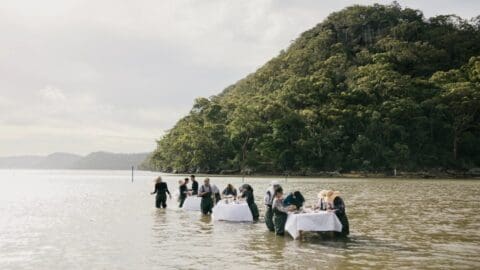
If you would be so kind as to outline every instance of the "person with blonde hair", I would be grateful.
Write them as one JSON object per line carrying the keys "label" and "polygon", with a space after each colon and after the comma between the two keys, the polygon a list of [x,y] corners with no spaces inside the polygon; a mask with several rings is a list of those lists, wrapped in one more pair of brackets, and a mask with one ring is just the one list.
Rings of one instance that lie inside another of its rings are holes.
{"label": "person with blonde hair", "polygon": [[345,237],[350,234],[349,233],[349,224],[345,209],[345,205],[343,199],[339,196],[341,192],[330,190],[329,189],[326,193],[325,197],[325,201],[327,205],[327,210],[329,211],[333,211],[336,215],[342,224],[342,231],[338,233],[337,231],[336,233],[337,236]]}
{"label": "person with blonde hair", "polygon": [[167,183],[163,182],[161,177],[160,176],[155,180],[155,184],[154,191],[150,193],[152,194],[150,195],[156,194],[156,200],[155,204],[156,208],[166,208],[167,206],[166,202],[167,198],[167,192],[171,200],[171,195],[168,189]]}
{"label": "person with blonde hair", "polygon": [[327,204],[325,200],[326,195],[328,191],[329,190],[322,190],[318,193],[317,198],[318,196],[318,201],[314,208],[323,211],[327,210]]}

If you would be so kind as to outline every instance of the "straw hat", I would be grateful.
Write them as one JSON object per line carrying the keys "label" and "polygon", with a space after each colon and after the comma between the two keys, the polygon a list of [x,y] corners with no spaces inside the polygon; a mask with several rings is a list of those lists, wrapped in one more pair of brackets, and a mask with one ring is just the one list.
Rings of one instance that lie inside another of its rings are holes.
{"label": "straw hat", "polygon": [[329,190],[322,190],[318,193],[317,197],[320,199],[325,199],[326,195],[328,191]]}
{"label": "straw hat", "polygon": [[325,197],[326,202],[332,203],[336,197],[340,195],[340,192],[338,191],[328,190],[325,196]]}

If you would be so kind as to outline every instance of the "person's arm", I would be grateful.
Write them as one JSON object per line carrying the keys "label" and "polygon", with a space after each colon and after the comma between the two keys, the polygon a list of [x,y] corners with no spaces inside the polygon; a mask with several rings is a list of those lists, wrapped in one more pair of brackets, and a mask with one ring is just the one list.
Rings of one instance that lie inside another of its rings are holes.
{"label": "person's arm", "polygon": [[154,189],[154,191],[150,193],[152,195],[156,193],[158,188],[157,184],[155,184]]}
{"label": "person's arm", "polygon": [[205,193],[202,185],[199,189],[197,197],[198,196],[199,197],[203,197],[203,196],[206,192]]}
{"label": "person's arm", "polygon": [[274,199],[273,204],[272,206],[278,210],[285,213],[288,213],[288,207],[283,206],[283,204],[280,200]]}
{"label": "person's arm", "polygon": [[165,183],[166,194],[167,192],[171,200],[172,197],[170,192],[168,188],[168,185]]}
{"label": "person's arm", "polygon": [[268,189],[264,197],[264,204],[267,205],[269,204],[271,197],[271,193]]}

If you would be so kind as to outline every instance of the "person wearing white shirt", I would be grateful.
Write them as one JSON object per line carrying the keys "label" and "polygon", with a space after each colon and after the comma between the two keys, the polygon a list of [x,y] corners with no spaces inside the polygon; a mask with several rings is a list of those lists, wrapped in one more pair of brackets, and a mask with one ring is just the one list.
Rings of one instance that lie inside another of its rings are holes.
{"label": "person wearing white shirt", "polygon": [[283,190],[280,186],[275,189],[275,197],[273,201],[272,207],[273,213],[273,220],[275,227],[275,231],[276,235],[284,236],[285,227],[285,224],[287,220],[288,216],[288,212],[289,208],[285,206],[284,207],[283,200],[284,200],[283,195]]}
{"label": "person wearing white shirt", "polygon": [[273,220],[273,213],[272,204],[273,204],[275,188],[280,187],[279,183],[276,181],[272,181],[264,196],[264,204],[266,209],[265,216],[265,222],[267,227],[269,231],[274,232],[275,228]]}
{"label": "person wearing white shirt", "polygon": [[212,190],[214,201],[214,205],[215,205],[221,200],[221,196],[219,188],[214,184],[212,186]]}

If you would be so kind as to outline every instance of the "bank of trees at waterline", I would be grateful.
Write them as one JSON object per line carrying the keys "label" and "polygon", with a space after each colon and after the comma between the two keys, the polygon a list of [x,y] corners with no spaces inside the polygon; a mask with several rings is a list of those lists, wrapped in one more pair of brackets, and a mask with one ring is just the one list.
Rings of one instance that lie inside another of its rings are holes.
{"label": "bank of trees at waterline", "polygon": [[183,172],[190,171],[217,173],[223,171],[239,172],[243,170],[268,173],[334,171],[390,171],[394,169],[413,171],[435,168],[469,169],[480,165],[480,17],[468,21],[452,15],[434,17],[426,19],[420,11],[394,5],[353,6],[332,14],[320,24],[305,32],[286,49],[252,74],[230,86],[217,96],[197,99],[190,113],[182,119],[158,141],[158,146],[149,160],[150,166],[158,170]]}

